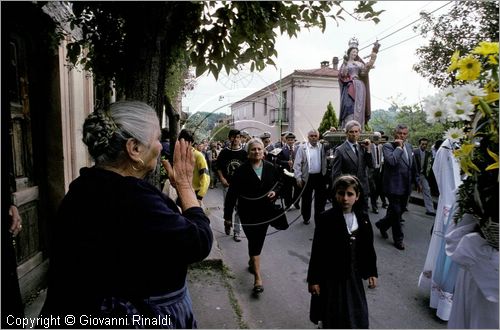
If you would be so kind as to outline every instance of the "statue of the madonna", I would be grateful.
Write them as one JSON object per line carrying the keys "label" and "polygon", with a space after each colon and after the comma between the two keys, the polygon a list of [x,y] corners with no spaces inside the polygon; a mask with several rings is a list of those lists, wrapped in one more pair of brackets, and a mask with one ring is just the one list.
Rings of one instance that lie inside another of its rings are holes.
{"label": "statue of the madonna", "polygon": [[375,42],[368,62],[365,64],[358,54],[358,39],[352,38],[349,42],[349,47],[339,70],[340,95],[340,121],[342,129],[349,120],[356,120],[361,124],[361,128],[364,130],[365,125],[369,120],[371,116],[370,94],[368,74],[376,59],[380,44]]}

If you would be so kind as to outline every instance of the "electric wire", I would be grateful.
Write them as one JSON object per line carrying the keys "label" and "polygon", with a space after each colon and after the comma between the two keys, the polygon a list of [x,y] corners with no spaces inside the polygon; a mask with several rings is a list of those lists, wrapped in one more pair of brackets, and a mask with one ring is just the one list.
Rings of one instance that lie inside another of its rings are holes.
{"label": "electric wire", "polygon": [[[377,41],[381,41],[393,35],[419,21],[423,19],[422,17],[421,17],[417,19],[400,28],[393,32],[377,40]],[[431,14],[439,10],[452,3],[454,2],[452,1],[450,1],[445,4],[430,12],[429,14]],[[359,51],[363,50],[371,46],[371,44],[368,44],[368,45],[359,49]],[[393,47],[398,44],[394,44],[396,45],[390,46]]]}
{"label": "electric wire", "polygon": [[[362,42],[362,44],[368,43],[369,41],[374,39],[377,40],[376,36],[383,34],[384,33],[397,25],[401,22],[404,21],[414,14],[410,14],[405,17],[401,19],[387,28],[379,32],[374,36],[369,38]],[[426,4],[418,9],[416,10],[420,12],[421,12],[421,10],[428,6],[430,4],[434,2],[432,1],[431,1]]]}

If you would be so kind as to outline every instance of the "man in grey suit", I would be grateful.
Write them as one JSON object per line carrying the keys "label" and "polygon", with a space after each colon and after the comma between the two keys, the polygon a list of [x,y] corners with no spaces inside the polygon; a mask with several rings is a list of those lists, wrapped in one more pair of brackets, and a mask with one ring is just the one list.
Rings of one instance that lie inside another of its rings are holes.
{"label": "man in grey suit", "polygon": [[301,201],[301,213],[303,218],[304,224],[309,224],[311,215],[311,208],[313,192],[314,190],[314,201],[315,223],[319,214],[324,211],[326,202],[326,182],[325,178],[326,172],[326,157],[324,147],[319,141],[319,132],[315,129],[308,131],[308,141],[300,145],[297,150],[293,166],[295,178],[297,182],[297,186],[302,190]]}
{"label": "man in grey suit", "polygon": [[395,130],[395,141],[383,144],[384,168],[383,181],[384,191],[389,201],[389,205],[387,211],[386,216],[374,224],[379,229],[381,234],[384,239],[388,238],[386,231],[392,227],[392,233],[395,247],[400,250],[406,249],[403,242],[404,236],[401,225],[401,216],[411,192],[412,181],[419,181],[418,174],[414,165],[412,154],[412,148],[411,144],[406,142],[408,135],[408,127],[403,124],[398,124]]}
{"label": "man in grey suit", "polygon": [[370,144],[372,144],[368,138],[360,143],[358,141],[361,131],[361,127],[360,123],[354,120],[346,122],[345,129],[347,138],[345,142],[336,148],[333,159],[332,172],[332,183],[340,175],[348,174],[356,176],[360,180],[362,188],[363,196],[364,209],[368,214],[368,198],[370,193],[367,169],[369,167],[373,167]]}

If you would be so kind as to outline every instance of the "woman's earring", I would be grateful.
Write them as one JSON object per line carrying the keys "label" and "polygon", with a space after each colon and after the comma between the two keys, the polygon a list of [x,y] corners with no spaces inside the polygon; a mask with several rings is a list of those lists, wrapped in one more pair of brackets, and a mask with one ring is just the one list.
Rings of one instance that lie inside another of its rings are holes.
{"label": "woman's earring", "polygon": [[[138,159],[141,164],[142,167],[146,166],[145,165],[144,161],[143,160],[139,158],[140,159]],[[140,168],[137,168],[133,165],[131,165],[134,170],[136,171],[140,171]]]}

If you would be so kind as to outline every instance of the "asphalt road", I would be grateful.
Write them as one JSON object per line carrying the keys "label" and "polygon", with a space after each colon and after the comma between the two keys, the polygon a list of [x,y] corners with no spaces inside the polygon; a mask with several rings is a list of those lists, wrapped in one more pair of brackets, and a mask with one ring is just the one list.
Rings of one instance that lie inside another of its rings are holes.
{"label": "asphalt road", "polygon": [[[311,329],[316,327],[309,320],[309,306],[310,296],[307,290],[306,277],[314,228],[314,222],[308,225],[304,225],[299,211],[294,209],[288,212],[290,228],[285,231],[276,231],[272,228],[269,229],[261,257],[261,266],[265,291],[258,298],[252,297],[253,277],[247,270],[248,255],[246,238],[238,243],[224,233],[223,229],[222,210],[223,202],[221,189],[211,189],[204,200],[205,206],[209,209],[212,226],[222,254],[224,263],[232,275],[230,282],[239,305],[242,311],[242,317],[248,328],[290,328]],[[374,242],[378,259],[377,263],[379,276],[377,289],[366,289],[370,321],[370,328],[387,329],[445,329],[447,324],[435,316],[435,311],[428,307],[429,299],[427,293],[420,292],[417,286],[418,277],[424,264],[430,238],[430,231],[434,218],[426,215],[423,207],[409,203],[409,211],[403,215],[405,220],[404,227],[406,250],[400,251],[393,247],[391,237],[387,241],[381,238],[378,230],[374,227],[375,237]],[[370,214],[372,224],[385,214],[385,210],[380,208],[380,215]]]}

